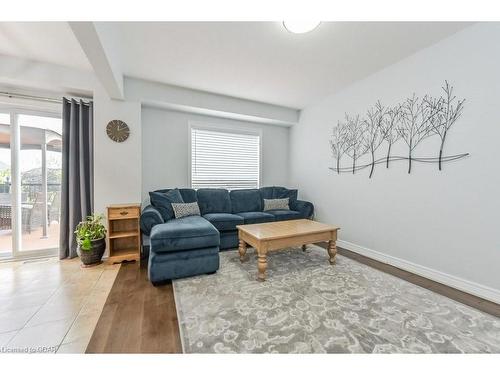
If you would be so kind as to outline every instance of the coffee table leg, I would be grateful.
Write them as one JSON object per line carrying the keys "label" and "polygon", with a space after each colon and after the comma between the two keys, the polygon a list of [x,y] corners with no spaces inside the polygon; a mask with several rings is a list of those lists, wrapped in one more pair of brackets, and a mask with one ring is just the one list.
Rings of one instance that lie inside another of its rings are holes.
{"label": "coffee table leg", "polygon": [[239,240],[239,249],[240,261],[243,263],[246,252],[247,247],[245,242],[243,240]]}
{"label": "coffee table leg", "polygon": [[261,281],[265,281],[266,277],[267,261],[267,256],[265,252],[262,252],[258,251],[258,280]]}
{"label": "coffee table leg", "polygon": [[329,261],[331,265],[335,264],[337,251],[336,245],[336,241],[332,240],[330,240],[328,244],[328,248],[327,248],[329,256]]}

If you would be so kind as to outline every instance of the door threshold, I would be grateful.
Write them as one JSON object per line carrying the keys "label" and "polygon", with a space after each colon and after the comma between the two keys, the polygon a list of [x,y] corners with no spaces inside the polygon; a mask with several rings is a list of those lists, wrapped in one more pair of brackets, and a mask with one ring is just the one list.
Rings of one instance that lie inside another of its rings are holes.
{"label": "door threshold", "polygon": [[0,257],[0,264],[2,263],[17,262],[28,261],[45,260],[43,259],[57,258],[57,254],[46,254],[34,255],[29,254],[31,255],[27,255],[15,257],[6,257],[4,258]]}

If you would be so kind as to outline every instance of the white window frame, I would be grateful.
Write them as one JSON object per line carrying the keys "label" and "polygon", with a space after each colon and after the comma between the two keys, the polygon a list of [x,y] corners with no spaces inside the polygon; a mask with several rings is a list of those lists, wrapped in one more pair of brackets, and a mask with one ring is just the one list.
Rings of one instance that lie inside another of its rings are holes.
{"label": "white window frame", "polygon": [[12,260],[26,259],[56,256],[59,251],[59,247],[36,250],[22,250],[22,246],[21,241],[22,237],[21,204],[21,191],[17,188],[20,183],[19,161],[21,148],[20,139],[20,133],[21,127],[18,122],[18,115],[29,115],[62,119],[62,114],[49,109],[43,109],[43,106],[38,110],[14,104],[1,104],[0,106],[0,111],[4,113],[10,113],[11,139],[10,150],[11,148],[11,174],[13,191],[12,210],[12,249],[10,257],[0,258],[0,260]]}
{"label": "white window frame", "polygon": [[195,121],[188,121],[188,186],[192,189],[192,130],[196,129],[212,131],[219,131],[228,133],[252,135],[259,137],[259,168],[257,188],[261,187],[262,177],[262,158],[263,154],[262,150],[263,138],[263,133],[262,129],[236,125],[224,124],[219,124],[207,122]]}

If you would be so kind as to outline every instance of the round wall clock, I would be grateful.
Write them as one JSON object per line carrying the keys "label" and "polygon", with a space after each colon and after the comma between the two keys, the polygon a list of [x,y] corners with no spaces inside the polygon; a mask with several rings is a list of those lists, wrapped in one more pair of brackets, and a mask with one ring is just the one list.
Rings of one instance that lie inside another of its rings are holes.
{"label": "round wall clock", "polygon": [[120,143],[125,141],[129,136],[130,134],[130,130],[127,124],[124,122],[120,120],[111,120],[107,125],[106,130],[107,134],[111,140],[115,141]]}

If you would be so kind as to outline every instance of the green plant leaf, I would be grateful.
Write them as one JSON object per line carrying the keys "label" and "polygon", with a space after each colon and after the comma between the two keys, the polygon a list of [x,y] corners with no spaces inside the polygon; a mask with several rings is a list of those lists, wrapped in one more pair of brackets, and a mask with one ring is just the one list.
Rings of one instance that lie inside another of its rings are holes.
{"label": "green plant leaf", "polygon": [[104,238],[106,234],[106,229],[102,222],[103,218],[104,218],[102,214],[94,214],[89,216],[84,220],[79,223],[76,227],[74,232],[77,238],[77,242],[83,250],[90,250],[92,247],[92,241]]}
{"label": "green plant leaf", "polygon": [[82,241],[81,248],[85,250],[90,250],[92,246],[92,244],[90,238],[86,238]]}

